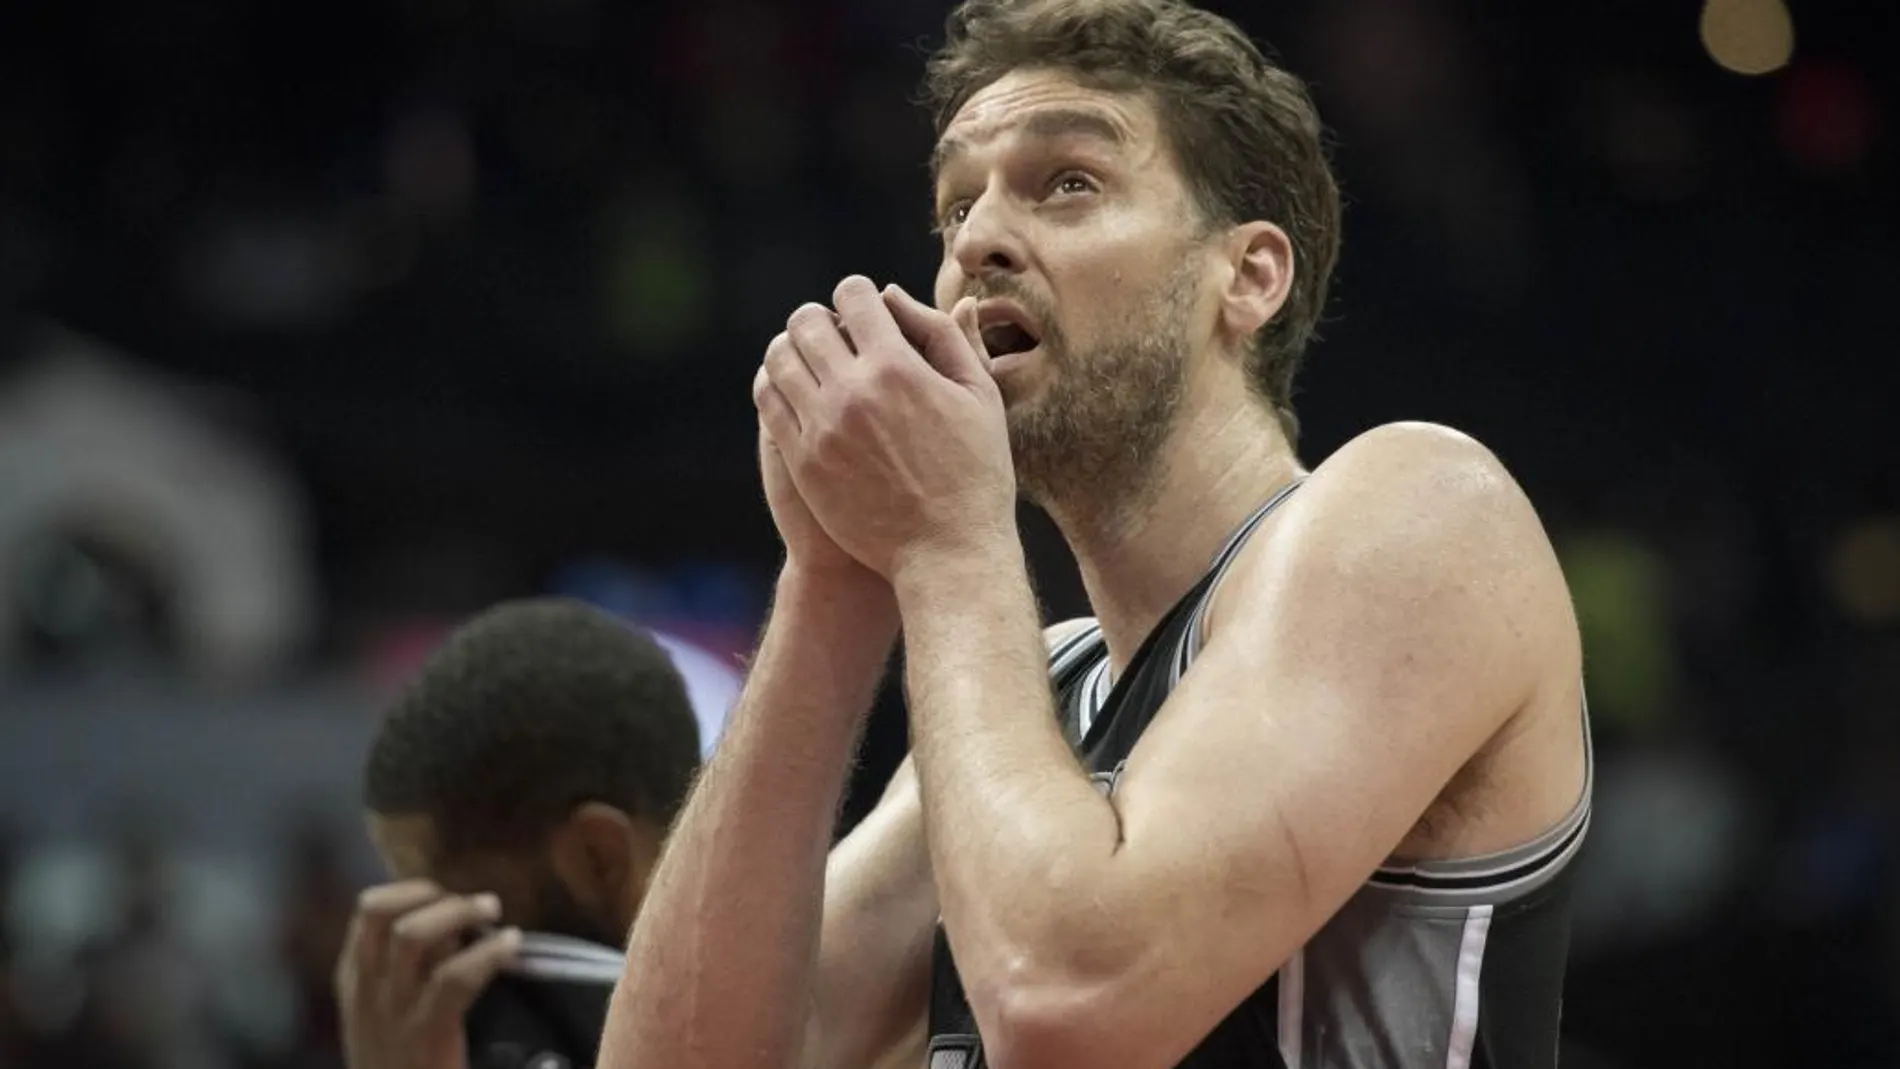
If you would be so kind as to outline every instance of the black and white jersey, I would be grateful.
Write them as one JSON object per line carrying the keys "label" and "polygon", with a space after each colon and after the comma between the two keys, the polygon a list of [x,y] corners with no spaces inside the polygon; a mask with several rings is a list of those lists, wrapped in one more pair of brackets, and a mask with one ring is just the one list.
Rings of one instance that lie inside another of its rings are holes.
{"label": "black and white jersey", "polygon": [[622,972],[624,958],[620,951],[588,941],[542,933],[524,933],[516,959],[485,989],[465,1018],[470,1069],[589,1069],[595,1062],[613,988]]}
{"label": "black and white jersey", "polygon": [[[1528,844],[1480,858],[1384,865],[1309,941],[1224,1019],[1182,1063],[1183,1069],[1550,1069],[1556,1064],[1562,984],[1569,939],[1569,867],[1589,826],[1591,773],[1570,814]],[[1120,680],[1111,680],[1106,645],[1094,621],[1051,649],[1050,664],[1062,725],[1100,789],[1110,794],[1133,747],[1199,653],[1208,601],[1242,544],[1297,483],[1264,505],[1230,539],[1206,574],[1156,626]],[[942,931],[938,931],[931,1003],[931,1069],[977,1069],[984,1064],[973,1020]]]}

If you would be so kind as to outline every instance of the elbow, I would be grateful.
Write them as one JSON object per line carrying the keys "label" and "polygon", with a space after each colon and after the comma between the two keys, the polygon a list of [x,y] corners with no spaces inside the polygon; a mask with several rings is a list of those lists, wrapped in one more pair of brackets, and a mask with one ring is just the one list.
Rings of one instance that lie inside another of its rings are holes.
{"label": "elbow", "polygon": [[1069,974],[1052,974],[1018,966],[991,981],[975,985],[966,990],[983,1039],[985,1062],[994,1069],[1053,1069],[1111,1064],[1135,1069],[1126,1049],[1108,1050],[1106,1042],[1117,1030],[1104,1024],[1114,1020],[1113,995],[1118,985],[1108,978],[1084,978]]}
{"label": "elbow", "polygon": [[1087,998],[1074,989],[1027,985],[1006,987],[973,1004],[983,1038],[985,1062],[994,1069],[1055,1069],[1060,1066],[1107,1065],[1086,1048],[1091,1038],[1082,1024],[1091,1016],[1084,1008]]}

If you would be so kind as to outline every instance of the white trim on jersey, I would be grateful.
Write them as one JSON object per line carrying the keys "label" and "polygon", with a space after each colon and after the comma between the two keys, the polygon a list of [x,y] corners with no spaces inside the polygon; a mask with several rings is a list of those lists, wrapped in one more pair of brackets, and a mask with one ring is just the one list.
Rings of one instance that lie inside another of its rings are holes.
{"label": "white trim on jersey", "polygon": [[1281,967],[1278,973],[1278,1006],[1277,1021],[1279,1049],[1286,1069],[1300,1069],[1302,1060],[1304,988],[1304,951],[1294,953]]}
{"label": "white trim on jersey", "polygon": [[1477,1036],[1480,1007],[1482,966],[1493,909],[1489,904],[1470,908],[1465,921],[1457,964],[1452,1025],[1447,1047],[1446,1069],[1468,1069]]}
{"label": "white trim on jersey", "polygon": [[548,933],[524,932],[518,956],[505,969],[511,973],[542,979],[571,982],[613,984],[618,981],[624,966],[624,955],[610,948],[593,942]]}
{"label": "white trim on jersey", "polygon": [[547,980],[611,985],[617,982],[623,970],[621,965],[561,958],[522,957],[515,960],[506,970],[513,974]]}
{"label": "white trim on jersey", "polygon": [[1112,687],[1109,680],[1110,661],[1105,656],[1084,678],[1081,691],[1081,698],[1078,704],[1078,736],[1086,737],[1096,718],[1105,704]]}

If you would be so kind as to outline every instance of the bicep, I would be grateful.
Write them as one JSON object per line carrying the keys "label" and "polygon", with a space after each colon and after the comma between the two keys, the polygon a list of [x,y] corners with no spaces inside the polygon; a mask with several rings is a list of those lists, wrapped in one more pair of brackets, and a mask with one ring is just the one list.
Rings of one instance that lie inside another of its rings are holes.
{"label": "bicep", "polygon": [[1174,929],[1164,944],[1201,965],[1206,980],[1241,994],[1260,982],[1329,918],[1400,844],[1448,783],[1531,695],[1551,637],[1548,579],[1522,543],[1540,535],[1482,493],[1479,500],[1394,500],[1399,517],[1382,527],[1342,504],[1309,499],[1319,516],[1351,520],[1301,522],[1275,533],[1281,542],[1235,575],[1228,613],[1129,761],[1116,795],[1131,865],[1143,898],[1173,897],[1178,907],[1162,923]]}

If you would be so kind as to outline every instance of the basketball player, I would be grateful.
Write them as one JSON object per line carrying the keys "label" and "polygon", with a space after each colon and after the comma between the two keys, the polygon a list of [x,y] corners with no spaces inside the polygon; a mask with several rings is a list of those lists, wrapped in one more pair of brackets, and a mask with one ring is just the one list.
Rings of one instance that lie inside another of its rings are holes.
{"label": "basketball player", "polygon": [[[603,1066],[866,1066],[920,1034],[929,1045],[897,1056],[931,1067],[1548,1067],[1555,1061],[1567,936],[1567,871],[1587,822],[1590,767],[1578,638],[1562,575],[1537,515],[1496,457],[1462,433],[1417,423],[1371,429],[1310,470],[1297,457],[1292,378],[1320,314],[1337,247],[1339,202],[1308,93],[1226,21],[1171,0],[968,0],[928,72],[940,133],[932,169],[943,254],[931,306],[856,276],[792,315],[756,379],[764,484],[788,554],[751,682],[657,873],[609,1019]],[[879,809],[826,859],[824,843],[872,682],[900,621],[906,645],[913,753]],[[1078,559],[1095,616],[1037,635],[1038,616],[1014,523],[1018,493],[1050,512]]]}
{"label": "basketball player", "polygon": [[621,971],[621,947],[666,831],[698,766],[697,725],[679,674],[663,649],[646,635],[576,601],[537,599],[501,604],[462,627],[439,648],[386,716],[368,758],[366,784],[369,831],[397,882],[365,891],[338,966],[336,984],[351,1069],[550,1069],[592,1065],[612,984]]}

